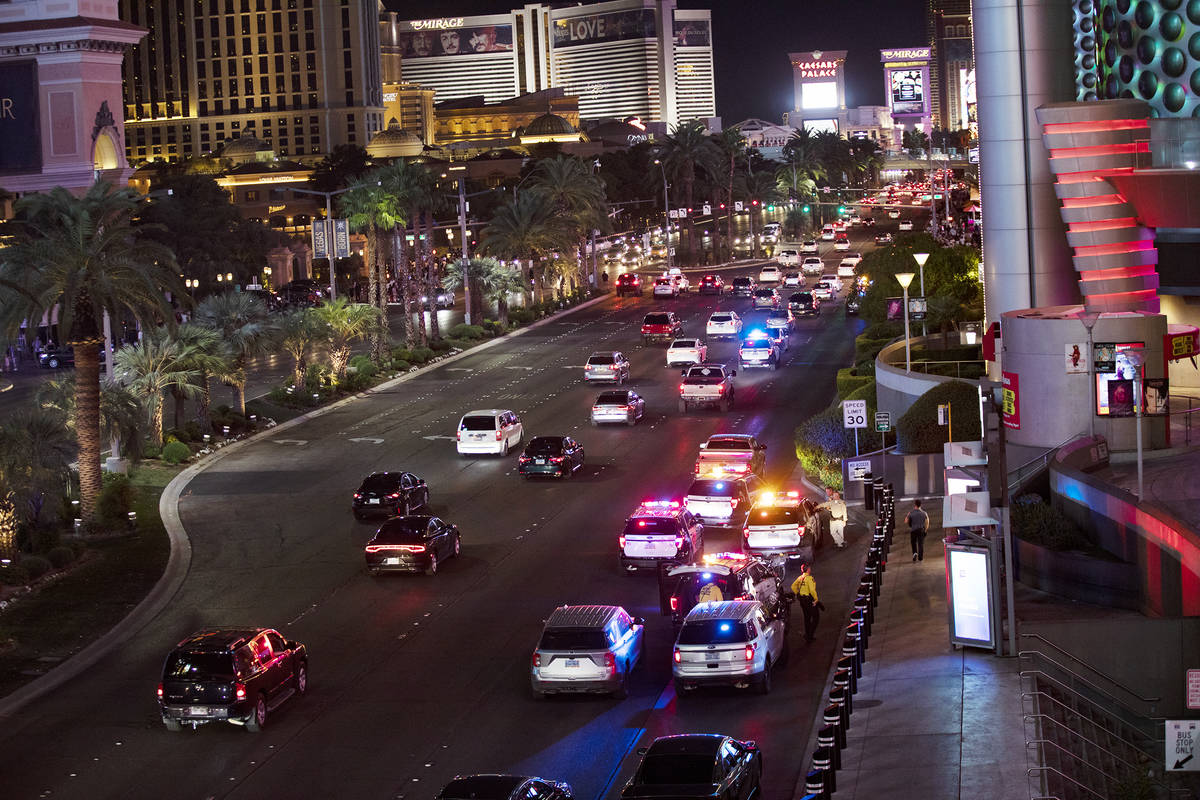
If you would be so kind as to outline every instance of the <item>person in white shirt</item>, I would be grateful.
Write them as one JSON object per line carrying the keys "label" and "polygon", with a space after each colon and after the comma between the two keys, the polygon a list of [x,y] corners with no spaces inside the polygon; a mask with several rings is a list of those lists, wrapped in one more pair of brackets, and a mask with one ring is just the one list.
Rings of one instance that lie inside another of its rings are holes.
{"label": "person in white shirt", "polygon": [[817,506],[817,508],[827,510],[830,516],[830,535],[838,549],[845,549],[845,543],[844,531],[847,518],[847,507],[838,490],[829,487],[826,489],[829,500]]}

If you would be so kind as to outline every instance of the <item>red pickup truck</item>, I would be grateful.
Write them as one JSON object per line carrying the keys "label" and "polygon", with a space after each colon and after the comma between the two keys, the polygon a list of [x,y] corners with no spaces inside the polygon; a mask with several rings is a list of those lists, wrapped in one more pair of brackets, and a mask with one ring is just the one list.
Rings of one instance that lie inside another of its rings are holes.
{"label": "red pickup truck", "polygon": [[654,312],[646,315],[641,328],[644,343],[648,344],[654,341],[664,341],[669,342],[682,335],[682,324],[674,312]]}

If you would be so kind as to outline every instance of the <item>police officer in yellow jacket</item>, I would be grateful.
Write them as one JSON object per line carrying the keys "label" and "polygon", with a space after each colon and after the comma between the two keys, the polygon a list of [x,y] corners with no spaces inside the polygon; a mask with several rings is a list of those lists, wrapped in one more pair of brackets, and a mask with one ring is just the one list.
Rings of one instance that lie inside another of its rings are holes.
{"label": "police officer in yellow jacket", "polygon": [[812,642],[819,619],[819,613],[824,607],[819,601],[815,579],[811,573],[810,564],[802,563],[800,574],[792,584],[791,590],[800,602],[803,614],[806,641]]}

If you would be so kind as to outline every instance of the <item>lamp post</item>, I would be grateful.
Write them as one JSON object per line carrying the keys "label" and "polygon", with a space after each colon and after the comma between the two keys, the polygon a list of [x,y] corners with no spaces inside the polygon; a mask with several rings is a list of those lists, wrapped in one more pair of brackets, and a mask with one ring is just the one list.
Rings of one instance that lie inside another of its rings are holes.
{"label": "lamp post", "polygon": [[1087,350],[1085,356],[1087,364],[1087,371],[1089,386],[1088,394],[1090,407],[1088,411],[1089,429],[1089,438],[1095,438],[1095,420],[1096,410],[1095,383],[1093,369],[1093,330],[1100,316],[1100,312],[1093,312],[1083,311],[1077,316],[1087,331]]}
{"label": "lamp post", "polygon": [[[357,188],[352,186],[330,192],[324,192],[306,189],[290,188],[290,191],[322,196],[325,198],[326,217],[322,224],[332,225],[332,197]],[[330,298],[332,300],[336,298],[335,261],[332,244],[329,244]],[[327,232],[326,243],[331,242],[333,232],[331,227]]]}
{"label": "lamp post", "polygon": [[902,287],[903,293],[904,326],[905,340],[906,366],[906,373],[911,373],[910,329],[908,303],[908,288],[915,276],[913,273],[903,272],[905,273],[896,273],[895,277]]}
{"label": "lamp post", "polygon": [[[929,257],[929,253],[914,253],[913,256],[919,267],[920,285],[921,296],[925,298],[925,286],[923,276],[923,268]],[[927,336],[926,320],[922,318],[922,337]]]}
{"label": "lamp post", "polygon": [[670,209],[669,204],[668,184],[665,172],[665,167],[660,159],[655,159],[654,163],[660,166],[660,170],[663,178],[664,194],[664,217],[667,263],[668,271],[672,268],[671,227],[669,213]]}
{"label": "lamp post", "polygon": [[272,273],[272,268],[269,266],[264,266],[263,271],[265,288],[270,289],[271,287],[271,282],[270,277]]}

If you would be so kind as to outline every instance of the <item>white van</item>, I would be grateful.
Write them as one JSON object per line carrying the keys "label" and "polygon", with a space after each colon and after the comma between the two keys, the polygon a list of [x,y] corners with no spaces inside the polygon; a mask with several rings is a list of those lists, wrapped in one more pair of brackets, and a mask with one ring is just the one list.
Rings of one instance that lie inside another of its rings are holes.
{"label": "white van", "polygon": [[521,443],[523,436],[523,427],[516,413],[510,410],[492,409],[468,411],[460,420],[456,434],[456,445],[458,454],[492,454],[507,455],[512,446]]}
{"label": "white van", "polygon": [[831,224],[827,224],[822,227],[821,239],[825,241],[831,241],[835,240],[836,234],[835,227]]}

